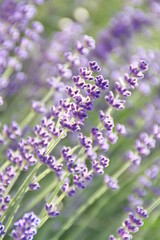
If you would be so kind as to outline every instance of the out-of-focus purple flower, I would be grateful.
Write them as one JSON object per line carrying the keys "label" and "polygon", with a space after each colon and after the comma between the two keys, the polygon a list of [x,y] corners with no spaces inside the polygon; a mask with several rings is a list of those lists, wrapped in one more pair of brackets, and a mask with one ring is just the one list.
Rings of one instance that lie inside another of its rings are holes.
{"label": "out-of-focus purple flower", "polygon": [[32,212],[28,213],[25,213],[23,217],[14,223],[14,229],[12,231],[11,235],[14,240],[27,239],[25,240],[33,239],[34,236],[37,232],[37,228],[40,222],[39,218]]}
{"label": "out-of-focus purple flower", "polygon": [[121,124],[116,124],[116,132],[121,135],[124,136],[128,133],[127,132],[125,126]]}
{"label": "out-of-focus purple flower", "polygon": [[157,178],[160,171],[160,167],[159,162],[157,159],[148,169],[146,169],[144,173],[138,177],[138,179],[136,183],[136,186],[133,187],[133,192],[128,197],[128,209],[132,209],[131,210],[136,206],[141,205],[148,205],[150,201],[146,197],[150,194],[148,193],[155,194],[156,196],[156,192],[154,190],[157,186],[156,182],[153,181]]}
{"label": "out-of-focus purple flower", "polygon": [[108,188],[109,188],[113,190],[118,190],[119,188],[118,183],[116,179],[114,179],[108,175],[105,175],[104,180]]}
{"label": "out-of-focus purple flower", "polygon": [[120,49],[121,48],[125,49],[132,38],[135,34],[135,33],[139,32],[143,29],[152,24],[152,21],[150,17],[146,14],[140,10],[127,7],[123,11],[119,13],[109,22],[109,26],[108,27],[101,31],[99,38],[97,42],[95,53],[100,59],[106,59],[109,55],[110,53],[116,49]]}

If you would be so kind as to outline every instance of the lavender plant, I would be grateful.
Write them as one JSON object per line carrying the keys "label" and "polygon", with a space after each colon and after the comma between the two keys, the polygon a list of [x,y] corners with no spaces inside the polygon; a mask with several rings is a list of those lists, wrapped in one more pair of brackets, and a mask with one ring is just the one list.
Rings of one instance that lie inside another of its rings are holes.
{"label": "lavender plant", "polygon": [[[52,240],[65,239],[76,239],[80,237],[84,239],[135,239],[139,236],[145,240],[149,224],[155,227],[153,240],[158,240],[158,221],[159,215],[154,210],[159,208],[160,203],[159,168],[159,141],[160,137],[159,102],[159,75],[160,71],[159,58],[159,48],[157,40],[160,5],[158,1],[127,1],[119,6],[112,18],[106,16],[107,10],[100,8],[98,4],[73,2],[67,5],[66,1],[59,2],[36,0],[3,0],[0,4],[0,105],[1,122],[0,127],[0,152],[1,156],[0,173],[0,239],[28,240],[33,239],[48,239]],[[99,25],[95,23],[104,10],[108,23],[106,27],[102,18]],[[101,0],[103,6],[111,6],[109,2]]]}

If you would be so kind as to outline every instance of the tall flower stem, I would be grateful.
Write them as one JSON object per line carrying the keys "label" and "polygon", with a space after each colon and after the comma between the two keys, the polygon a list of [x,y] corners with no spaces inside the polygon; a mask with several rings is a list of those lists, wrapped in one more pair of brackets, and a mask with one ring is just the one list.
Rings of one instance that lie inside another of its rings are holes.
{"label": "tall flower stem", "polygon": [[28,202],[25,209],[23,209],[23,212],[26,212],[30,210],[35,206],[42,200],[46,197],[46,195],[50,193],[50,192],[54,190],[58,183],[57,179],[55,179],[55,181],[51,184],[48,185],[48,186],[44,188],[42,192],[38,194],[38,192],[35,197],[32,201]]}
{"label": "tall flower stem", "polygon": [[[8,208],[5,213],[6,217],[8,214],[8,218],[5,225],[6,233],[10,227],[14,218],[14,213],[18,211],[19,205],[25,194],[29,184],[32,180],[37,171],[41,165],[41,163],[37,163],[33,168],[31,172],[25,180],[19,189],[14,197],[11,201],[8,207]],[[63,137],[64,137],[67,131],[68,130],[64,130],[58,138],[53,142],[52,140],[52,144],[50,144],[46,151],[46,154],[50,154],[52,151]],[[5,219],[5,216],[2,216],[0,220],[2,223]],[[4,234],[0,239],[1,240],[6,236]]]}
{"label": "tall flower stem", "polygon": [[[124,187],[126,192],[126,187],[129,191],[131,186],[130,184],[134,182],[137,177],[143,172],[144,172],[144,170],[150,166],[153,161],[154,163],[155,158],[155,154],[153,154],[152,158],[149,159],[145,165],[140,168],[140,172],[139,170],[137,174],[131,175],[130,179],[128,179],[125,183],[121,185],[120,191],[116,191],[112,196],[107,199],[106,199],[105,195],[102,200],[98,201],[96,206],[94,206],[92,211],[90,215],[83,223],[80,229],[76,230],[74,236],[75,239],[79,239],[78,238],[84,229],[87,228],[87,227],[94,217],[98,215],[99,212],[107,206],[107,205],[110,200],[109,206],[111,207],[112,202],[111,202],[113,197],[115,200],[117,193],[118,195],[118,199],[119,203],[123,199],[125,198],[123,192]],[[158,151],[156,155],[157,157],[158,155]],[[106,234],[106,230],[105,228],[105,232]],[[102,233],[101,233],[102,235],[104,234]],[[114,200],[113,203],[114,205]]]}
{"label": "tall flower stem", "polygon": [[[52,239],[53,240],[58,240],[60,236],[62,236],[63,233],[68,230],[79,216],[90,206],[99,198],[108,190],[106,186],[103,185],[103,186],[96,191],[85,203],[86,204],[81,205],[74,215],[69,219],[59,231]],[[127,162],[123,167],[118,170],[114,175],[113,173],[113,177],[118,179],[130,166],[132,164]],[[159,201],[157,204],[160,204],[160,198]]]}
{"label": "tall flower stem", "polygon": [[2,78],[9,78],[12,74],[14,71],[15,70],[11,67],[7,67],[3,73],[2,76]]}
{"label": "tall flower stem", "polygon": [[158,197],[148,208],[147,211],[149,215],[155,208],[157,208],[160,204],[160,197]]}

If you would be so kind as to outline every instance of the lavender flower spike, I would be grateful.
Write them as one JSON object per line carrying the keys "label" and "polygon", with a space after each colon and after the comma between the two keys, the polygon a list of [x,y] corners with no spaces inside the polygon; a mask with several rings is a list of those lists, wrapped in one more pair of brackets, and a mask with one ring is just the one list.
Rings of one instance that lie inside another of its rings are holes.
{"label": "lavender flower spike", "polygon": [[12,231],[11,235],[13,239],[14,240],[21,240],[23,239],[28,240],[32,240],[34,236],[37,232],[37,228],[40,222],[39,218],[32,212],[24,214],[24,216],[16,222],[14,224],[15,229],[13,230]]}
{"label": "lavender flower spike", "polygon": [[[147,212],[147,211],[142,208],[144,207],[137,207],[136,210],[136,214],[135,214],[132,212],[131,211],[128,215],[128,219],[127,217],[122,224],[122,226],[117,229],[117,233],[119,238],[117,239],[127,240],[131,240],[133,236],[133,233],[136,233],[143,224],[143,219],[148,217]],[[108,240],[115,240],[116,238],[112,235],[111,235]]]}

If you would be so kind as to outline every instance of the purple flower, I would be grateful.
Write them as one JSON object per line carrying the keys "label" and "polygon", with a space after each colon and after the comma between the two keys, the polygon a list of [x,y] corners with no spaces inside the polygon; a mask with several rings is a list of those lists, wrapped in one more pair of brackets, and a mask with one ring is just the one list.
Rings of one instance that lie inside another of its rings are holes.
{"label": "purple flower", "polygon": [[104,91],[104,90],[108,90],[109,88],[109,81],[104,79],[102,75],[98,75],[97,77],[96,75],[95,81],[95,85],[100,88],[100,89]]}
{"label": "purple flower", "polygon": [[92,147],[92,140],[91,139],[84,136],[83,135],[82,133],[79,133],[78,137],[79,139],[79,141],[81,145],[82,146],[87,149]]}
{"label": "purple flower", "polygon": [[115,85],[116,90],[120,95],[124,97],[128,97],[131,96],[131,91],[128,90],[127,87],[122,87],[120,83],[118,82],[116,82]]}
{"label": "purple flower", "polygon": [[[130,41],[136,33],[141,31],[153,23],[152,19],[150,18],[148,14],[146,14],[139,9],[130,8],[126,7],[128,8],[124,8],[124,10],[119,13],[112,19],[110,21],[107,25],[107,27],[102,30],[99,35],[99,38],[96,45],[95,55],[99,58],[104,60],[109,58],[110,54],[115,50],[128,51],[127,47],[129,46]],[[146,66],[142,64],[142,68],[145,68]]]}
{"label": "purple flower", "polygon": [[14,228],[16,229],[13,229],[11,235],[14,240],[16,240],[27,239],[25,240],[33,239],[34,235],[36,235],[37,231],[37,228],[40,222],[39,218],[32,212],[28,213],[25,213],[23,217],[14,223]]}
{"label": "purple flower", "polygon": [[76,46],[75,46],[77,50],[78,50],[80,54],[84,55],[84,56],[89,54],[89,51],[95,48],[95,42],[93,38],[86,35],[85,35],[82,40],[83,41],[78,41],[76,42]]}
{"label": "purple flower", "polygon": [[112,235],[110,235],[108,240],[116,240],[116,238]]}
{"label": "purple flower", "polygon": [[112,190],[118,190],[119,188],[118,183],[116,179],[114,179],[108,175],[105,175],[104,179],[105,183],[109,189],[110,188]]}
{"label": "purple flower", "polygon": [[68,195],[69,197],[73,197],[74,196],[76,192],[75,187],[70,187],[68,191]]}
{"label": "purple flower", "polygon": [[0,221],[0,237],[4,235],[5,233],[4,227]]}
{"label": "purple flower", "polygon": [[65,182],[61,187],[62,192],[67,192],[69,188],[69,183],[67,182]]}
{"label": "purple flower", "polygon": [[140,219],[135,217],[135,216],[131,211],[128,215],[131,222],[136,225],[140,227],[141,226],[143,225],[143,221]]}
{"label": "purple flower", "polygon": [[29,189],[33,191],[39,190],[40,188],[40,187],[39,183],[35,182],[29,184]]}
{"label": "purple flower", "polygon": [[136,209],[136,213],[137,213],[139,217],[143,219],[143,218],[147,218],[148,216],[147,212],[144,208],[143,210],[143,207],[137,207]]}
{"label": "purple flower", "polygon": [[[143,224],[143,218],[147,217],[147,212],[141,207],[137,207],[136,212],[136,214],[135,214],[132,212],[131,211],[128,215],[128,219],[127,217],[122,224],[122,226],[117,229],[117,233],[119,237],[125,240],[131,240],[133,236],[131,235],[136,232],[139,231],[139,226],[140,228]],[[109,240],[113,239],[114,240],[114,236],[112,234],[109,239]]]}
{"label": "purple flower", "polygon": [[123,136],[125,136],[127,133],[125,126],[121,124],[116,124],[116,132]]}
{"label": "purple flower", "polygon": [[101,69],[97,63],[96,61],[90,61],[89,63],[89,67],[91,71],[96,72],[102,71],[101,70]]}
{"label": "purple flower", "polygon": [[55,206],[51,203],[50,204],[46,203],[45,205],[45,209],[47,213],[48,216],[52,218],[59,216],[60,212],[59,214],[59,211],[57,211],[57,207],[53,207]]}

